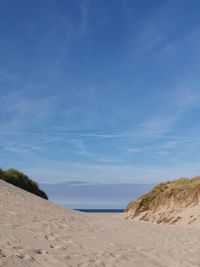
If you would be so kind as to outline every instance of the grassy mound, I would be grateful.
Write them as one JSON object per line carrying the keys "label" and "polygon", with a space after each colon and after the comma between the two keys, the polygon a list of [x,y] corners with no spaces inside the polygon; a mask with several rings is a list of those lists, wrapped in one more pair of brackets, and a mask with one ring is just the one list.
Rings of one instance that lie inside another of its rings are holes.
{"label": "grassy mound", "polygon": [[11,169],[5,170],[0,169],[0,179],[1,179],[20,188],[25,190],[36,195],[45,199],[48,199],[48,197],[45,192],[40,189],[37,183],[28,177],[28,176],[21,172],[15,169]]}
{"label": "grassy mound", "polygon": [[148,193],[143,195],[136,200],[129,203],[125,211],[127,212],[130,210],[134,210],[136,215],[140,212],[146,211],[147,210],[151,208],[151,206],[155,206],[153,203],[155,204],[156,201],[162,201],[162,199],[167,199],[171,197],[176,196],[180,193],[189,193],[198,190],[199,193],[200,187],[200,176],[198,176],[191,179],[186,178],[182,178],[166,182],[167,183],[161,183],[157,185]]}

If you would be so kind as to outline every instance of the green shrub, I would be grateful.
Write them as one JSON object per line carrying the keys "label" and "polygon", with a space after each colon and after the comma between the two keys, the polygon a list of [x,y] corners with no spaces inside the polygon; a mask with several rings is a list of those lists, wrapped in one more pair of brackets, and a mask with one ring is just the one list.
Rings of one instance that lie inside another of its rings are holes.
{"label": "green shrub", "polygon": [[1,168],[0,171],[0,179],[1,179],[7,182],[25,190],[36,195],[45,199],[48,199],[48,197],[45,192],[40,189],[37,183],[28,177],[28,176],[21,172],[15,169],[10,169],[3,171]]}

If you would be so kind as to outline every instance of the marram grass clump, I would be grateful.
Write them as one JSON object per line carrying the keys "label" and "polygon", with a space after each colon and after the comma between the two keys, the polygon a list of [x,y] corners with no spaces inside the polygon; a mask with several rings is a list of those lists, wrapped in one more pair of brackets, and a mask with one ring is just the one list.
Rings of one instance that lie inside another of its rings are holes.
{"label": "marram grass clump", "polygon": [[135,210],[135,215],[136,215],[140,212],[142,212],[149,209],[151,205],[154,201],[159,199],[160,200],[170,198],[171,196],[175,196],[181,192],[185,192],[187,191],[188,193],[199,188],[200,190],[200,176],[197,176],[191,179],[185,178],[181,178],[166,182],[167,183],[161,183],[157,185],[148,193],[143,195],[136,200],[129,203],[125,211],[126,212],[133,209]]}
{"label": "marram grass clump", "polygon": [[5,181],[27,191],[45,199],[48,199],[48,197],[46,193],[40,189],[37,183],[31,179],[25,174],[15,169],[11,169],[5,170],[0,169],[0,179]]}

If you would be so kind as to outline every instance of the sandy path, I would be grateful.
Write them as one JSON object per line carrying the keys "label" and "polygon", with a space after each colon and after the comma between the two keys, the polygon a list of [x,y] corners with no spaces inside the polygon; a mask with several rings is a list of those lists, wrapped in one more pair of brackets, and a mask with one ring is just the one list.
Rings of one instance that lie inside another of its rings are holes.
{"label": "sandy path", "polygon": [[47,267],[51,266],[64,267],[84,267],[89,266],[94,267],[98,266],[123,267],[154,267],[158,266],[163,267],[182,267],[191,266],[200,267],[200,233],[198,229],[169,226],[156,225],[128,220],[124,220],[121,214],[82,214],[78,212],[70,211],[41,199],[4,183],[0,183],[0,249],[0,266],[11,267]]}

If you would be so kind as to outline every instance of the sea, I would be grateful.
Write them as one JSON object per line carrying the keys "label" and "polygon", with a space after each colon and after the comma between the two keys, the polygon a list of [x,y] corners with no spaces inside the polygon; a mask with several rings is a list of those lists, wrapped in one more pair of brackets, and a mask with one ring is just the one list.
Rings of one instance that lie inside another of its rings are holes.
{"label": "sea", "polygon": [[124,209],[74,209],[74,210],[82,212],[93,213],[120,213],[124,212]]}

